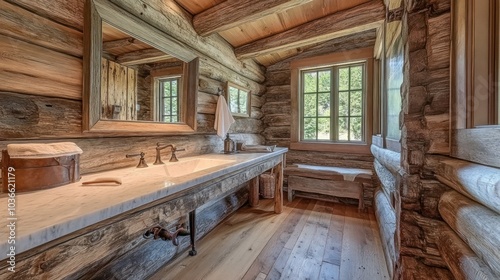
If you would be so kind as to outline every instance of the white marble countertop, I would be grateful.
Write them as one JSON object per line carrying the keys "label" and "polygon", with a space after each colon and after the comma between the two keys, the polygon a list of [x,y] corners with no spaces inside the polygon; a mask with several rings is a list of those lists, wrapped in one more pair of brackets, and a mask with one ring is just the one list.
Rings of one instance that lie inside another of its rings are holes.
{"label": "white marble countertop", "polygon": [[[271,153],[206,154],[192,157],[179,158],[180,163],[197,158],[205,158],[231,161],[218,166],[198,171],[184,176],[174,177],[167,176],[163,165],[150,165],[146,168],[126,168],[92,174],[84,175],[79,182],[49,189],[31,192],[16,193],[15,200],[15,212],[13,216],[9,216],[8,207],[8,193],[0,194],[1,220],[4,224],[0,226],[0,251],[3,255],[0,259],[6,258],[5,252],[9,250],[10,246],[15,246],[15,253],[18,254],[78,230],[112,217],[208,181],[228,173],[241,170],[254,164],[287,152],[287,148],[277,148]],[[121,178],[122,184],[117,186],[82,186],[82,182],[104,177]],[[10,231],[8,226],[10,222],[15,222],[15,244],[7,243]]]}

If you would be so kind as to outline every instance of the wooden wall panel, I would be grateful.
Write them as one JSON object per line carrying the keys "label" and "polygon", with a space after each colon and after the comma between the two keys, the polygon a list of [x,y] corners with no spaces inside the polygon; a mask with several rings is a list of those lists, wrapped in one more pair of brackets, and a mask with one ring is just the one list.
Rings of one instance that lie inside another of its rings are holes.
{"label": "wooden wall panel", "polygon": [[0,90],[28,93],[39,95],[60,97],[78,100],[82,98],[82,60],[77,58],[38,46],[16,39],[2,35],[0,35],[0,49],[2,64],[0,62],[1,80],[8,80],[0,84]]}
{"label": "wooden wall panel", "polygon": [[[47,48],[78,57],[82,57],[83,51],[83,43],[82,32],[70,28],[38,15],[32,13],[20,7],[8,3],[4,1],[0,1],[0,27],[1,25],[0,34],[27,41]],[[43,2],[41,1],[29,1],[32,2]],[[28,18],[31,20],[26,20]]]}

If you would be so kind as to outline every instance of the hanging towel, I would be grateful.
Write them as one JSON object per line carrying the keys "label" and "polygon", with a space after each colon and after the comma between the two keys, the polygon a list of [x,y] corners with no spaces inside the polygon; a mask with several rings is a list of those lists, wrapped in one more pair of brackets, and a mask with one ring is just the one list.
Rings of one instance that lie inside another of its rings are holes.
{"label": "hanging towel", "polygon": [[84,153],[75,143],[69,142],[61,142],[57,143],[50,143],[44,144],[40,143],[20,144],[7,144],[7,150],[11,158],[37,158],[58,157]]}
{"label": "hanging towel", "polygon": [[230,111],[229,110],[227,103],[223,95],[220,95],[218,99],[217,104],[215,118],[214,128],[217,132],[218,137],[224,138],[230,127],[235,121]]}

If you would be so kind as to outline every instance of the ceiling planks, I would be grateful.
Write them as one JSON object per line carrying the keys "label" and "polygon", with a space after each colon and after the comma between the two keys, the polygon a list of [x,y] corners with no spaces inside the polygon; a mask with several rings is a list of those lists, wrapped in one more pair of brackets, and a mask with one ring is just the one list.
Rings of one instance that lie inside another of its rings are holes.
{"label": "ceiling planks", "polygon": [[233,1],[225,1],[202,12],[194,16],[193,21],[193,25],[198,34],[202,36],[206,36],[218,32],[239,26],[244,23],[257,20],[265,16],[274,14],[311,1],[313,0],[262,0],[258,1],[252,0],[237,0]]}
{"label": "ceiling planks", "polygon": [[235,48],[236,56],[241,59],[265,55],[282,50],[289,49],[312,44],[343,36],[368,30],[378,28],[385,18],[386,9],[384,3],[380,0],[375,0],[344,10],[329,15],[306,23],[280,33],[248,43],[248,44]]}
{"label": "ceiling planks", "polygon": [[187,11],[192,17],[193,29],[201,36],[219,35],[229,43],[234,49],[238,59],[250,59],[266,67],[299,55],[306,50],[332,40],[343,37],[343,40],[354,40],[366,31],[381,33],[381,27],[386,15],[386,7],[395,9],[401,5],[402,0],[173,0]]}

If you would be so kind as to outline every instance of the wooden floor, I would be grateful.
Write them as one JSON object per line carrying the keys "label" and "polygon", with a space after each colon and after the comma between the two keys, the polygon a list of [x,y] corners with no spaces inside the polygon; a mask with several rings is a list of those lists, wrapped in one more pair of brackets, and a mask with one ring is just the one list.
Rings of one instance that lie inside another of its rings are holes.
{"label": "wooden floor", "polygon": [[158,271],[151,279],[193,280],[198,279],[230,280],[243,279],[259,280],[270,279],[338,279],[342,280],[361,279],[375,280],[380,279],[389,279],[382,250],[378,228],[373,213],[358,213],[357,206],[350,206],[296,197],[293,202],[286,205],[282,214],[273,214],[273,200],[261,200],[259,206],[255,208],[245,206],[228,218],[197,244],[198,255],[193,257],[187,256],[187,252]]}

